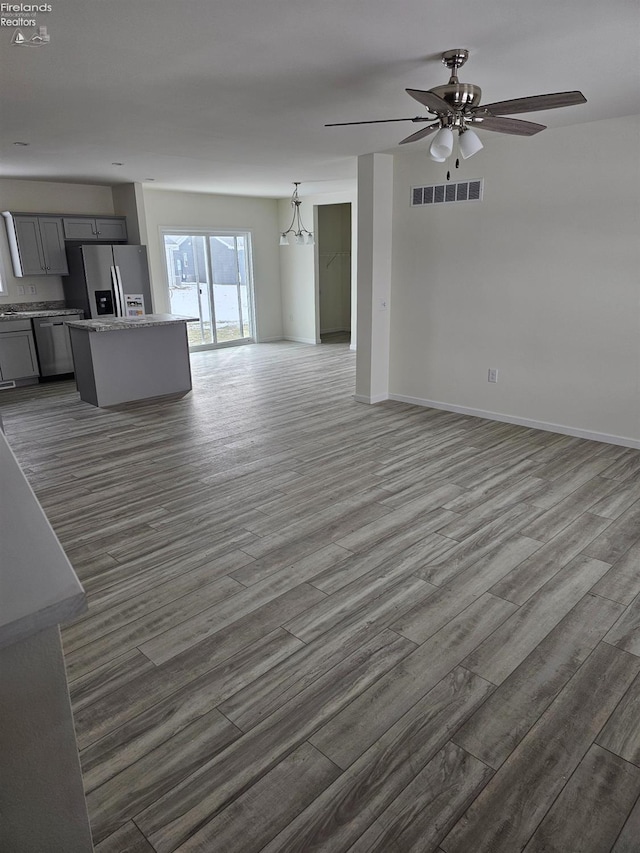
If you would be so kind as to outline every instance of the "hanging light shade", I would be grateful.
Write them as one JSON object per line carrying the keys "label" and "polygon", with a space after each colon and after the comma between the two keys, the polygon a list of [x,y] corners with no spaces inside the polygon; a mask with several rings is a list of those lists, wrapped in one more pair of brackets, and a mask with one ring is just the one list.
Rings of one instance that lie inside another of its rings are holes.
{"label": "hanging light shade", "polygon": [[451,155],[453,148],[454,137],[451,128],[447,127],[442,127],[436,134],[430,148],[430,154],[433,160],[441,162]]}
{"label": "hanging light shade", "polygon": [[460,132],[458,145],[461,156],[465,159],[467,159],[472,156],[483,148],[483,144],[477,134],[472,130],[468,128],[461,133]]}
{"label": "hanging light shade", "polygon": [[301,182],[294,182],[294,191],[290,202],[293,209],[292,219],[289,228],[280,235],[279,245],[282,246],[290,245],[288,235],[292,235],[294,239],[294,243],[297,245],[314,245],[314,240],[313,233],[304,227],[301,219],[300,210],[301,201],[298,194],[298,187]]}

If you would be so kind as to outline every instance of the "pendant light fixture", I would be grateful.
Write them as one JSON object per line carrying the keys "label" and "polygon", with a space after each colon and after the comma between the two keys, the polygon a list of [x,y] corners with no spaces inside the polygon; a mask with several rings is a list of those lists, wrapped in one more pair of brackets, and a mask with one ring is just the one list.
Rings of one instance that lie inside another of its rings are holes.
{"label": "pendant light fixture", "polygon": [[279,245],[282,246],[290,245],[289,236],[291,234],[296,245],[314,245],[314,240],[313,233],[307,230],[304,226],[301,219],[300,210],[301,200],[298,194],[298,188],[301,182],[294,182],[294,190],[290,202],[293,209],[292,219],[289,228],[280,235]]}

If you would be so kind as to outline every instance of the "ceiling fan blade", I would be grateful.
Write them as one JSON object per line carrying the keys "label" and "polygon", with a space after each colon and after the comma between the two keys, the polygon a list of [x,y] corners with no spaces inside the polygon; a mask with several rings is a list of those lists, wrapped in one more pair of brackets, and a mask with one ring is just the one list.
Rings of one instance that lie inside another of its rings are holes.
{"label": "ceiling fan blade", "polygon": [[376,123],[399,122],[404,121],[421,122],[432,121],[434,117],[423,117],[418,117],[377,120],[344,122],[324,124],[325,127],[340,126],[356,125]]}
{"label": "ceiling fan blade", "polygon": [[432,133],[441,125],[437,122],[412,134],[401,140],[399,144],[403,144],[417,141],[424,138]]}
{"label": "ceiling fan blade", "polygon": [[471,118],[471,123],[481,129],[514,135],[527,136],[531,136],[545,129],[547,126],[531,122],[515,119],[491,116],[483,117],[477,117]]}
{"label": "ceiling fan blade", "polygon": [[537,95],[481,105],[472,110],[475,114],[482,115],[484,110],[493,115],[506,115],[558,108],[585,103],[586,99],[582,93],[578,91]]}
{"label": "ceiling fan blade", "polygon": [[410,89],[406,89],[407,94],[428,108],[432,112],[438,114],[450,114],[453,112],[449,104],[437,95],[429,91]]}

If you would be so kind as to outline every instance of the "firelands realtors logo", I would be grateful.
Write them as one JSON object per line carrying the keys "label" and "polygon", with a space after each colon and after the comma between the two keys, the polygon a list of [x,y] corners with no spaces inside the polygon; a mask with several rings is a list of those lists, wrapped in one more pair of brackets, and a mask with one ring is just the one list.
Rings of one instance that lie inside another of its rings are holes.
{"label": "firelands realtors logo", "polygon": [[11,42],[18,46],[38,46],[49,43],[50,39],[46,27],[38,24],[35,15],[41,13],[48,13],[52,11],[52,7],[50,3],[32,4],[25,3],[15,4],[1,2],[0,7],[0,26],[15,28]]}

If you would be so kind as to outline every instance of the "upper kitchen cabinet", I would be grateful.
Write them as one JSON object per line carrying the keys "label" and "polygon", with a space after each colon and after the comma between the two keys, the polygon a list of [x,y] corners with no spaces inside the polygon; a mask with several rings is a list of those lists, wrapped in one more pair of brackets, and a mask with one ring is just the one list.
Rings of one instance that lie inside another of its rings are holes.
{"label": "upper kitchen cabinet", "polygon": [[32,275],[66,275],[68,271],[65,249],[62,217],[14,214],[3,212],[6,225],[14,272],[17,277]]}
{"label": "upper kitchen cabinet", "polygon": [[66,240],[117,242],[127,240],[127,234],[126,219],[121,217],[77,217],[63,217],[64,236]]}

